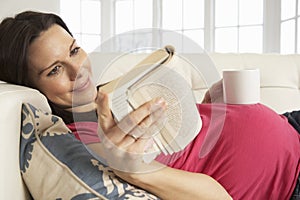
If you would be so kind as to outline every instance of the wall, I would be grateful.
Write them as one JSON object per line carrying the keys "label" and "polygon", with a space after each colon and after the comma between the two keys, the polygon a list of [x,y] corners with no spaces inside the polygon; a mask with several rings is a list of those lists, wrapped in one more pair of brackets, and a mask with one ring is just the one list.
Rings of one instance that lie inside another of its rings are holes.
{"label": "wall", "polygon": [[26,10],[35,10],[49,12],[59,13],[60,4],[60,0],[1,0],[0,3],[0,17],[1,21],[4,17],[13,16],[17,13]]}

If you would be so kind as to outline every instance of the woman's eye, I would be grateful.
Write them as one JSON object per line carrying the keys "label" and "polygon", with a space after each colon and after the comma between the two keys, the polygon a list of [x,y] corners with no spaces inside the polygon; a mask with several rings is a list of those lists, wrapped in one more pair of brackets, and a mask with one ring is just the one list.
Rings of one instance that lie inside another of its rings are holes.
{"label": "woman's eye", "polygon": [[46,75],[48,76],[57,75],[59,73],[60,67],[61,66],[56,66]]}
{"label": "woman's eye", "polygon": [[75,47],[75,48],[71,50],[70,55],[70,56],[75,55],[79,52],[80,47]]}

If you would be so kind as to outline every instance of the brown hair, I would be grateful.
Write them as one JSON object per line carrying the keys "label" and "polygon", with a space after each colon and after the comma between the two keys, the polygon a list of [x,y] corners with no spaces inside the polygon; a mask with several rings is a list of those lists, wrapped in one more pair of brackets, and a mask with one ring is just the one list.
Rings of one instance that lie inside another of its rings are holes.
{"label": "brown hair", "polygon": [[11,83],[22,85],[29,86],[28,73],[28,49],[30,45],[41,33],[41,32],[45,31],[53,25],[55,24],[59,25],[63,28],[72,36],[72,34],[62,19],[58,16],[54,14],[50,13],[45,13],[30,11],[26,11],[16,15],[14,18],[12,17],[5,18],[0,25],[0,80]]}

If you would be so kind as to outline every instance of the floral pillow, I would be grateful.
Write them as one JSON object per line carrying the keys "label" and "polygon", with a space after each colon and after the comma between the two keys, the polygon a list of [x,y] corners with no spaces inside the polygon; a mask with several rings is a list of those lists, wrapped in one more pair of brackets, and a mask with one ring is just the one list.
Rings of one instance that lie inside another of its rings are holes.
{"label": "floral pillow", "polygon": [[113,199],[158,199],[157,197],[145,191],[127,183],[115,176],[111,169],[100,162],[99,159],[86,149],[82,143],[76,139],[60,118],[49,113],[45,113],[30,104],[26,103],[22,107],[22,126],[20,148],[20,168],[23,179],[31,194],[34,199],[39,199],[43,200],[52,199],[60,200]]}

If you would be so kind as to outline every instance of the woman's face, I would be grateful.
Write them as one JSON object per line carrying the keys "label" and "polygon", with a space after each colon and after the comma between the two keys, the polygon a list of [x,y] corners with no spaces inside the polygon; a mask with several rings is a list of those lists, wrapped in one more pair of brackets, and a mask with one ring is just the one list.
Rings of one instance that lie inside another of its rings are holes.
{"label": "woman's face", "polygon": [[39,90],[52,102],[64,108],[68,108],[91,104],[93,103],[96,96],[96,89],[91,79],[91,67],[86,52],[79,47],[73,37],[64,29],[60,26],[55,24],[45,31],[41,33],[39,37],[35,39],[29,48],[28,56],[29,76],[29,80],[32,85]]}

